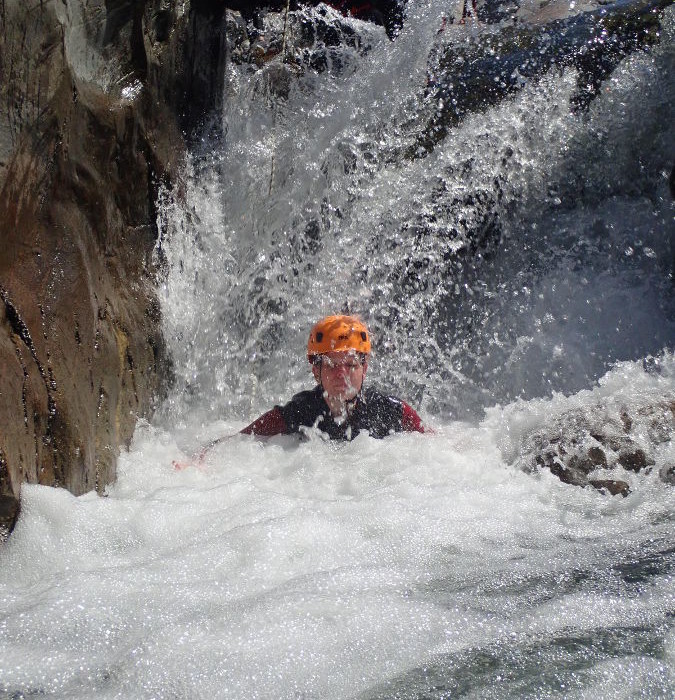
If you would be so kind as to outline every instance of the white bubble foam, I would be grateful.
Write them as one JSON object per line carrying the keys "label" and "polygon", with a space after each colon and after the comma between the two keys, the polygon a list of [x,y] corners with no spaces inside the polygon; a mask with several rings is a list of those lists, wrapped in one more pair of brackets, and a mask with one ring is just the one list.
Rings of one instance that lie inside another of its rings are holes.
{"label": "white bubble foam", "polygon": [[[637,678],[625,687],[635,689],[652,671],[659,676],[644,687],[664,688],[673,663],[669,616],[675,602],[666,551],[672,544],[672,490],[650,475],[624,500],[564,485],[548,474],[528,475],[510,466],[512,447],[502,447],[502,437],[545,422],[564,405],[592,405],[631,384],[644,393],[664,382],[637,366],[621,366],[593,392],[497,409],[481,424],[438,424],[434,435],[402,434],[378,442],[365,435],[348,444],[280,438],[264,441],[240,435],[215,447],[202,466],[176,471],[170,461],[184,456],[175,443],[188,438],[141,424],[130,450],[121,457],[118,481],[103,498],[90,494],[77,498],[59,489],[25,486],[22,513],[14,534],[0,552],[0,679],[7,692],[42,692],[54,697],[129,697],[342,698],[366,692],[440,659],[473,658],[476,649],[492,650],[501,665],[521,664],[507,649],[526,657],[533,644],[547,649],[559,639],[593,638],[582,662],[573,654],[561,662],[561,673],[575,673],[586,663],[595,669],[579,693],[591,692],[605,671]],[[643,630],[666,655],[650,658],[648,641],[632,655],[619,668],[602,653],[602,638],[633,627]],[[205,430],[232,433],[241,425],[221,422]],[[650,555],[655,571],[639,574]]]}

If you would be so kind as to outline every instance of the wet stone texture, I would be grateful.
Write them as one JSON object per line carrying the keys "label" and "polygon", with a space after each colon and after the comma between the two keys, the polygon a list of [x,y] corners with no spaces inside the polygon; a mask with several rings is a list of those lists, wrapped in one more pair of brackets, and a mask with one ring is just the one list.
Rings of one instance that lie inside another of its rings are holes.
{"label": "wet stone texture", "polygon": [[437,105],[431,118],[414,146],[409,149],[410,157],[432,151],[467,114],[483,111],[555,68],[573,67],[577,73],[577,89],[569,102],[572,111],[583,112],[599,94],[602,86],[625,57],[634,52],[645,50],[659,42],[662,11],[672,4],[669,0],[632,0],[622,3],[598,3],[592,0],[582,3],[493,3],[490,11],[484,2],[477,11],[481,21],[500,22],[500,31],[474,37],[468,35],[465,42],[448,41],[456,35],[442,24],[430,55],[426,98]]}
{"label": "wet stone texture", "polygon": [[[189,29],[197,23],[188,2],[178,10],[161,0],[133,3],[109,0],[33,4],[9,0],[0,5],[0,279],[0,538],[11,529],[17,513],[22,482],[65,487],[75,494],[102,489],[114,479],[118,450],[130,440],[137,418],[149,415],[169,372],[159,327],[159,309],[154,290],[157,272],[155,204],[160,183],[170,187],[183,152],[184,136],[202,115],[188,111],[187,97],[196,97],[192,72],[200,54]],[[209,10],[215,34],[221,28],[216,14]],[[209,97],[201,95],[205,112]]]}
{"label": "wet stone texture", "polygon": [[578,486],[590,486],[613,495],[628,495],[629,485],[622,473],[630,472],[648,474],[658,467],[658,477],[666,483],[675,484],[675,466],[659,459],[660,447],[671,441],[675,432],[675,400],[665,398],[662,402],[631,405],[618,408],[598,405],[593,411],[583,410],[571,411],[558,418],[554,424],[527,437],[521,450],[520,467],[530,472],[547,469],[565,483]]}

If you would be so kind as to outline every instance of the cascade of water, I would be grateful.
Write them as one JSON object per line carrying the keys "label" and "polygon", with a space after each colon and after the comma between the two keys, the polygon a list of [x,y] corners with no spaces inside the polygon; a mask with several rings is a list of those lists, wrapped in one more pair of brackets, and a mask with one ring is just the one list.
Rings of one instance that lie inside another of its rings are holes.
{"label": "cascade of water", "polygon": [[[430,50],[435,40],[438,10],[431,2],[411,12],[404,31],[393,44],[376,28],[353,21],[359,48],[333,49],[333,69],[283,77],[283,69],[230,67],[224,142],[186,165],[184,201],[166,201],[163,248],[169,262],[164,308],[178,379],[177,391],[167,410],[175,415],[186,409],[246,414],[287,397],[308,380],[302,350],[309,325],[318,315],[347,308],[363,314],[376,337],[374,379],[431,410],[462,418],[496,402],[587,387],[616,360],[642,357],[671,345],[675,334],[672,287],[672,208],[665,175],[673,157],[668,125],[672,122],[672,23],[666,22],[661,45],[650,53],[634,55],[617,70],[587,114],[572,114],[569,107],[576,80],[575,72],[551,73],[499,106],[466,119],[425,157],[405,156],[434,107],[424,89]],[[287,87],[283,97],[274,92],[280,81]],[[276,163],[270,192],[271,159]],[[444,41],[462,41],[456,32]]]}

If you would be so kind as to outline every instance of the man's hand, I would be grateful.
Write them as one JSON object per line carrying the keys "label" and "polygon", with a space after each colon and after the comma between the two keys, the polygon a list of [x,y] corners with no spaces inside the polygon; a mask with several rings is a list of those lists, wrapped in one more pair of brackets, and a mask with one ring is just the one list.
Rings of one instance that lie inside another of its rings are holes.
{"label": "man's hand", "polygon": [[208,450],[204,448],[202,451],[194,455],[190,459],[183,461],[173,460],[172,465],[175,471],[182,471],[190,467],[193,467],[201,471],[205,471],[204,460]]}
{"label": "man's hand", "polygon": [[235,436],[237,434],[226,436],[213,440],[204,447],[199,452],[194,454],[190,459],[183,461],[173,460],[172,463],[175,471],[182,471],[190,467],[193,467],[201,471],[205,471],[204,463],[206,456],[211,449],[218,444]]}

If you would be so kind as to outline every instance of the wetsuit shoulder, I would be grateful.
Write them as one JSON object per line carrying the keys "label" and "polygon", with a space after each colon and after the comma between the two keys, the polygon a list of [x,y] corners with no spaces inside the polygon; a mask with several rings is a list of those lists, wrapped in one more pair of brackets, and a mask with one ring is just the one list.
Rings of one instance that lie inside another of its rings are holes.
{"label": "wetsuit shoulder", "polygon": [[301,426],[312,427],[327,414],[328,408],[322,396],[320,387],[317,386],[315,389],[303,391],[295,394],[289,402],[283,406],[277,407],[284,419],[289,433],[297,432]]}
{"label": "wetsuit shoulder", "polygon": [[362,399],[362,409],[360,418],[361,428],[368,430],[372,437],[383,437],[393,432],[410,431],[424,432],[419,415],[405,402],[394,396],[383,394],[375,389],[369,388],[364,391]]}
{"label": "wetsuit shoulder", "polygon": [[410,432],[419,432],[424,433],[425,431],[421,418],[415,410],[410,405],[403,401],[402,402],[403,413],[402,418],[402,430]]}
{"label": "wetsuit shoulder", "polygon": [[321,395],[319,388],[312,390],[303,391],[294,395],[289,402],[284,405],[278,405],[261,416],[248,426],[241,430],[241,433],[262,436],[269,436],[299,432],[301,426],[311,427],[315,425],[318,419],[323,419],[328,409]]}
{"label": "wetsuit shoulder", "polygon": [[287,425],[282,413],[277,405],[275,407],[261,416],[239,432],[245,434],[263,436],[273,436],[288,433]]}

